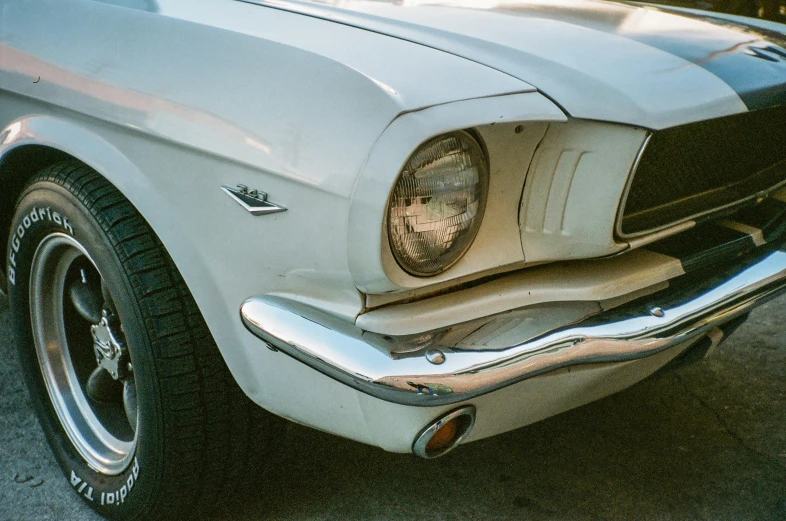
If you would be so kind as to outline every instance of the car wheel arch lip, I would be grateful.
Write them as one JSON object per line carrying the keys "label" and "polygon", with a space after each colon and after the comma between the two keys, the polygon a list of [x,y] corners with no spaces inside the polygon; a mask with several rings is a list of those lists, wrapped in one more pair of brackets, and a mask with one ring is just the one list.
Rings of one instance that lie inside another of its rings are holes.
{"label": "car wheel arch lip", "polygon": [[0,164],[7,154],[20,147],[31,145],[43,146],[63,153],[83,163],[98,172],[123,193],[146,218],[153,206],[162,202],[151,184],[134,164],[114,146],[96,133],[67,119],[49,116],[35,115],[17,119],[0,131]]}
{"label": "car wheel arch lip", "polygon": [[[63,153],[83,163],[97,172],[118,189],[132,204],[156,233],[192,292],[196,295],[221,295],[220,290],[210,276],[208,268],[201,259],[189,235],[179,227],[176,221],[167,218],[167,201],[142,171],[115,146],[94,132],[70,120],[46,116],[31,116],[17,119],[0,132],[0,165],[6,155],[26,145],[44,146]],[[197,303],[220,348],[224,345],[232,345],[236,335],[235,314],[220,318],[205,312],[198,296]],[[235,366],[230,363],[229,357],[224,356],[234,373]],[[189,280],[198,280],[200,284],[188,284]],[[4,181],[3,171],[0,171],[0,184]],[[10,222],[1,224],[10,226]],[[225,343],[218,338],[225,338]]]}

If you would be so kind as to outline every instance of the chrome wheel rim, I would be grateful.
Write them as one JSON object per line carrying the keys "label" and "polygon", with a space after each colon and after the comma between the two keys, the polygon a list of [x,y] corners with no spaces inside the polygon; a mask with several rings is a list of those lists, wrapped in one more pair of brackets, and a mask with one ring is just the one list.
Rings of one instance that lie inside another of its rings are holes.
{"label": "chrome wheel rim", "polygon": [[[105,474],[117,475],[127,468],[134,454],[137,441],[138,421],[135,384],[130,357],[121,339],[110,347],[98,341],[109,337],[122,339],[122,326],[116,317],[110,293],[94,262],[83,246],[71,236],[55,232],[42,239],[33,257],[30,282],[30,314],[34,344],[44,382],[56,414],[72,444],[92,469]],[[115,368],[121,360],[121,369],[110,376],[107,366],[106,353],[110,353]],[[96,316],[96,305],[101,305],[102,317]]]}

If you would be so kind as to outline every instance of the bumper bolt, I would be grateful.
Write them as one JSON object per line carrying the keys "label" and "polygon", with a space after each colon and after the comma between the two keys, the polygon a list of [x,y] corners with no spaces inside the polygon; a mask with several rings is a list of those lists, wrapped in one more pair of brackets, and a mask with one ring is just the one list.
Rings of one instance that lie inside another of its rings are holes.
{"label": "bumper bolt", "polygon": [[445,359],[445,355],[440,350],[436,349],[429,349],[425,354],[427,360],[433,364],[438,365],[444,363]]}

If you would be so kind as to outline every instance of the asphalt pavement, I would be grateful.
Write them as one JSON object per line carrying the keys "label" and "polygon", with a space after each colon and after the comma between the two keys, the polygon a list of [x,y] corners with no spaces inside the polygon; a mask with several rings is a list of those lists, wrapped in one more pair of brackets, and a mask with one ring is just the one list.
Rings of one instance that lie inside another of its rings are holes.
{"label": "asphalt pavement", "polygon": [[[688,365],[667,368],[637,385],[613,396],[516,431],[463,446],[445,458],[429,461],[406,455],[397,455],[292,424],[277,462],[269,495],[234,499],[247,504],[247,520],[429,520],[745,520],[786,521],[786,298],[781,298],[754,312],[750,320],[710,357]],[[51,455],[31,409],[8,330],[8,303],[0,296],[0,520],[99,520],[76,496]]]}

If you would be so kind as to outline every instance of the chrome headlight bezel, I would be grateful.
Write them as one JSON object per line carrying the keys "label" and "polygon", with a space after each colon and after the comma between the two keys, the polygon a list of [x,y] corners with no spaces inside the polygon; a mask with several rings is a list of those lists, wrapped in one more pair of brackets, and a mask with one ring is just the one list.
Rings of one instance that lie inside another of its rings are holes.
{"label": "chrome headlight bezel", "polygon": [[[437,136],[419,145],[406,161],[392,188],[386,208],[386,229],[390,250],[399,267],[410,275],[417,277],[431,277],[441,274],[457,263],[470,248],[481,226],[489,194],[489,160],[486,148],[477,134],[469,130],[459,130]],[[464,212],[444,216],[448,208],[456,209],[462,207],[462,192],[464,192]],[[434,239],[439,234],[450,235],[440,243]],[[405,201],[413,199],[413,192],[420,202],[408,205]],[[422,176],[419,183],[417,174],[430,170],[435,171]],[[416,220],[424,214],[430,215],[422,222]],[[447,224],[450,219],[459,221],[453,225]],[[422,230],[413,231],[418,225]],[[441,214],[443,218],[434,220]]]}

